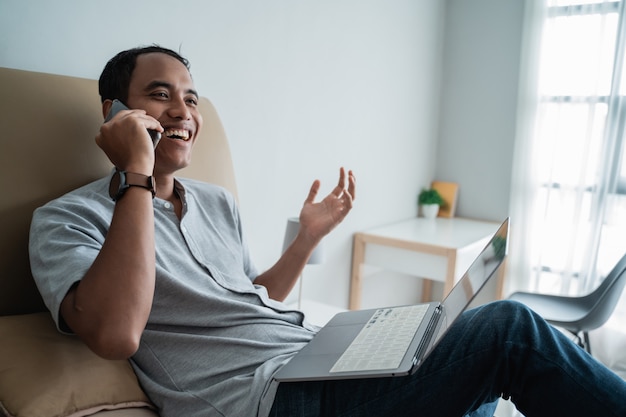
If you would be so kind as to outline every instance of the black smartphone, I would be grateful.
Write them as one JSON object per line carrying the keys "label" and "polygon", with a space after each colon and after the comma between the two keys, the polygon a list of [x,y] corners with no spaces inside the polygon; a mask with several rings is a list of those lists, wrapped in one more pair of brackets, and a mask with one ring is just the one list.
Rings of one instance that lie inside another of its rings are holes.
{"label": "black smartphone", "polygon": [[[127,106],[117,99],[112,101],[112,106],[110,110],[105,119],[105,122],[107,122],[113,118],[119,111],[124,110],[128,110]],[[161,138],[161,133],[155,130],[147,129],[151,137],[153,142],[154,147],[155,149]]]}

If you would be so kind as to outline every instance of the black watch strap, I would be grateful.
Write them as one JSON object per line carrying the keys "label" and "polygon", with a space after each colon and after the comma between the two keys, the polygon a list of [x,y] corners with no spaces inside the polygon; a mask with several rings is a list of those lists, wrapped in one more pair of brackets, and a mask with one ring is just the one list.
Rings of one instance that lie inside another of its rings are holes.
{"label": "black watch strap", "polygon": [[153,199],[156,193],[154,177],[141,174],[117,170],[116,170],[111,179],[109,187],[109,194],[114,201],[118,201],[131,186],[144,188],[151,191]]}

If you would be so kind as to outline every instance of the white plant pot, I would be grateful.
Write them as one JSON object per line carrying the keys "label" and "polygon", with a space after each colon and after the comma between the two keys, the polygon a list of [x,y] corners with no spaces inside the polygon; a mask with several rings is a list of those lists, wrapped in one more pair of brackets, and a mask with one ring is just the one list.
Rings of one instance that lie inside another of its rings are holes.
{"label": "white plant pot", "polygon": [[439,205],[437,204],[424,204],[420,207],[422,207],[422,214],[425,218],[432,219],[436,218],[438,214],[439,209]]}

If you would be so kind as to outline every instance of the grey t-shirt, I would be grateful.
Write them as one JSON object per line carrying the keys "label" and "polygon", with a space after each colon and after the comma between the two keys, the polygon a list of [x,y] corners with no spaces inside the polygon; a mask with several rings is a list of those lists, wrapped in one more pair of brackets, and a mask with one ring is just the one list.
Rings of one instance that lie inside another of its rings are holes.
{"label": "grey t-shirt", "polygon": [[[289,310],[283,304],[270,299],[264,287],[253,284],[257,272],[250,259],[235,201],[227,191],[217,186],[181,178],[176,186],[184,204],[182,221],[178,220],[170,202],[154,198],[156,253],[156,285],[152,309],[137,352],[131,362],[145,391],[157,406],[162,417],[178,416],[265,416],[269,413],[277,387],[271,378],[277,369],[309,341],[317,329],[304,321],[301,313]],[[30,240],[31,267],[39,289],[60,330],[59,307],[69,288],[82,278],[102,247],[113,213],[114,203],[108,196],[109,178],[103,178],[72,192],[36,210],[33,217]]]}

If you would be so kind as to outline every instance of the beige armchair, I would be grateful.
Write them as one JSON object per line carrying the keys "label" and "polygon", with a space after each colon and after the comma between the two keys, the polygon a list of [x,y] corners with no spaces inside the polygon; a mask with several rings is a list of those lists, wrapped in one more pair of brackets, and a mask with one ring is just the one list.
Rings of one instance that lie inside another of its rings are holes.
{"label": "beige armchair", "polygon": [[[156,416],[127,361],[110,361],[97,357],[78,338],[59,334],[38,293],[30,272],[28,257],[28,236],[32,211],[47,201],[90,181],[106,175],[113,166],[96,145],[94,139],[103,118],[95,80],[0,68],[0,182],[2,193],[0,203],[0,415],[25,417],[70,416],[127,417]],[[223,185],[236,195],[234,173],[228,143],[218,115],[210,102],[203,98],[200,107],[204,122],[203,131],[196,144],[192,164],[181,175]]]}

